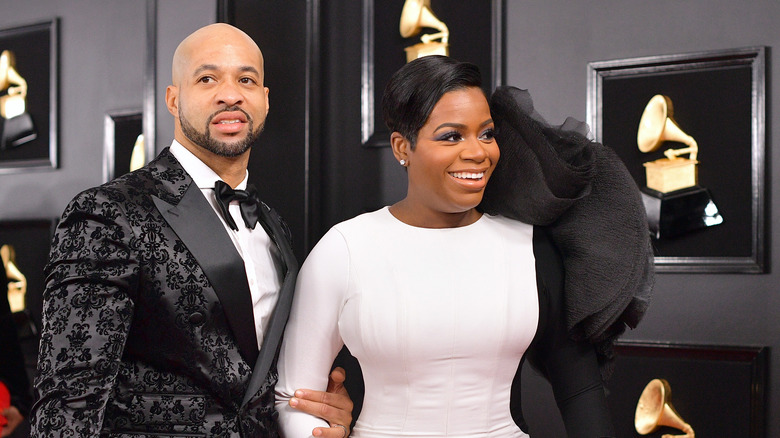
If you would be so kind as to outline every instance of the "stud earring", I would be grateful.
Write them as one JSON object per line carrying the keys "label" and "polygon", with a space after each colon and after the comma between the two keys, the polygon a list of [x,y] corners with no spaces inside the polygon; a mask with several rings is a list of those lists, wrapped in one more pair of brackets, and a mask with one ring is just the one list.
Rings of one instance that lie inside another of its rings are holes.
{"label": "stud earring", "polygon": [[401,166],[405,166],[406,164],[406,160],[402,159],[399,162],[399,163]]}

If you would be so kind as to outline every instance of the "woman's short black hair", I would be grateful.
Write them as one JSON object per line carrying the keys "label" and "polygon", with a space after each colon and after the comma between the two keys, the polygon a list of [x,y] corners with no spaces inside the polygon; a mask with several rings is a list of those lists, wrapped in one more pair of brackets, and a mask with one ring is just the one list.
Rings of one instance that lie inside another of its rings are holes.
{"label": "woman's short black hair", "polygon": [[382,100],[382,107],[384,120],[390,132],[399,132],[415,147],[418,132],[426,122],[435,105],[446,92],[471,87],[481,87],[482,83],[479,69],[476,65],[440,55],[431,55],[413,60],[394,73],[387,85]]}

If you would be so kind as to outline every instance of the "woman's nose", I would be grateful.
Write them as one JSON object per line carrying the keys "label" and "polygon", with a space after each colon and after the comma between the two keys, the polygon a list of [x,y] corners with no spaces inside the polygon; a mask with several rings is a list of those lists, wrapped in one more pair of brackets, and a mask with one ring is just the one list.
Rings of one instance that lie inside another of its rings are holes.
{"label": "woman's nose", "polygon": [[467,144],[462,153],[462,158],[473,161],[480,162],[484,161],[488,156],[488,152],[485,146],[482,141],[477,138],[472,138],[467,140]]}

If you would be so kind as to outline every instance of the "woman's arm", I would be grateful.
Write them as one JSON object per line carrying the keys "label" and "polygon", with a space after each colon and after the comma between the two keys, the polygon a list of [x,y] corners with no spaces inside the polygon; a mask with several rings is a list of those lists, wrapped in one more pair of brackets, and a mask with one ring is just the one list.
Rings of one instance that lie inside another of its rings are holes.
{"label": "woman's arm", "polygon": [[560,410],[569,438],[591,438],[614,437],[615,433],[606,401],[605,390],[594,345],[586,342],[578,342],[571,339],[565,324],[563,300],[564,296],[565,277],[561,255],[544,230],[537,228],[534,232],[534,252],[536,257],[537,285],[539,289],[541,330],[534,342],[529,359],[545,376],[552,386],[557,405]]}
{"label": "woman's arm", "polygon": [[306,388],[325,391],[333,361],[343,345],[338,326],[338,322],[346,293],[349,270],[348,249],[342,236],[338,231],[332,230],[325,235],[308,256],[300,271],[290,317],[285,333],[278,364],[279,380],[276,386],[276,408],[279,413],[279,424],[282,435],[288,438],[309,437],[315,427],[328,427],[328,422],[293,409],[289,404],[297,389]]}
{"label": "woman's arm", "polygon": [[614,430],[606,399],[605,391],[594,347],[588,343],[578,343],[566,337],[557,341],[548,353],[545,361],[547,374],[552,385],[555,399],[560,411],[569,437],[596,438],[616,436]]}

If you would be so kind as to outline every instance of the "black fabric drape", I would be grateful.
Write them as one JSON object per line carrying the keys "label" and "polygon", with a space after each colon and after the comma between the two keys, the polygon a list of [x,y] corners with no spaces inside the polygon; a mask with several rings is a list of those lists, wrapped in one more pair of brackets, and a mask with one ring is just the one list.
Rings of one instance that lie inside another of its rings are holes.
{"label": "black fabric drape", "polygon": [[573,339],[591,342],[596,346],[604,378],[610,375],[614,341],[629,327],[635,328],[650,305],[654,276],[653,254],[645,211],[638,188],[622,162],[611,149],[589,139],[587,125],[570,118],[561,126],[550,125],[534,109],[530,94],[526,90],[505,86],[495,90],[490,101],[501,157],[486,189],[480,210],[492,214],[498,214],[527,223],[546,227],[553,241],[563,255],[565,272],[564,313],[569,334]]}

